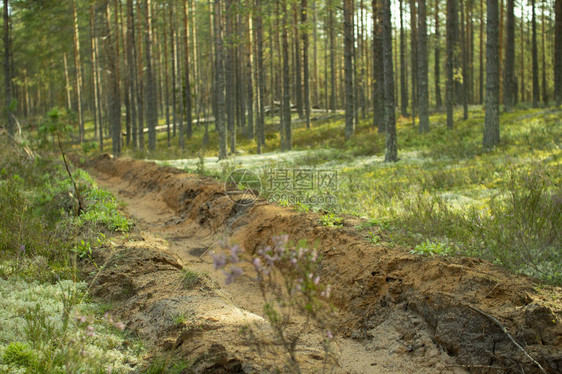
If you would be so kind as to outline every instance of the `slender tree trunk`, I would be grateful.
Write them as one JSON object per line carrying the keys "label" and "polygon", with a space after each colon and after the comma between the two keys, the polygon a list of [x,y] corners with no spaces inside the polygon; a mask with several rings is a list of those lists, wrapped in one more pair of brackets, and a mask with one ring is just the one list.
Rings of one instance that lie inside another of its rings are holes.
{"label": "slender tree trunk", "polygon": [[282,105],[281,128],[281,147],[283,151],[290,151],[292,146],[291,121],[290,89],[289,51],[288,36],[288,19],[287,0],[282,0],[282,44],[283,66],[283,96]]}
{"label": "slender tree trunk", "polygon": [[[542,33],[541,38],[542,48],[542,78],[543,98],[543,102],[546,107],[548,104],[548,88],[546,76],[546,72],[547,68],[546,63],[546,39],[545,26],[546,22],[545,17],[545,8],[543,7],[541,12],[542,18]],[[546,6],[546,4],[543,5]]]}
{"label": "slender tree trunk", "polygon": [[382,17],[381,0],[372,0],[373,16],[373,76],[375,80],[373,87],[373,126],[377,127],[379,133],[386,132],[384,112],[384,98],[385,86],[383,50],[382,42],[383,38],[382,22],[381,21]]}
{"label": "slender tree trunk", "polygon": [[72,1],[73,23],[73,28],[74,50],[74,59],[76,71],[76,86],[77,102],[77,106],[79,125],[79,141],[81,144],[84,140],[84,121],[82,103],[82,71],[80,51],[80,43],[79,36],[78,19],[76,7],[76,0]]}
{"label": "slender tree trunk", "polygon": [[336,87],[335,54],[335,35],[334,14],[333,7],[330,1],[329,3],[328,8],[329,47],[330,49],[330,74],[331,72],[330,81],[330,108],[333,114],[336,112]]}
{"label": "slender tree trunk", "polygon": [[298,10],[299,6],[295,1],[293,4],[293,16],[294,20],[293,24],[294,36],[294,75],[295,83],[294,87],[297,112],[300,119],[304,119],[303,96],[302,74],[301,63],[300,33],[299,28],[299,23]]}
{"label": "slender tree trunk", "polygon": [[219,160],[227,159],[227,135],[224,118],[225,108],[225,87],[224,74],[223,51],[223,40],[221,6],[221,0],[214,0],[214,22],[215,44],[215,98],[217,109],[215,120],[217,131],[219,134]]}
{"label": "slender tree trunk", "polygon": [[163,43],[162,47],[163,51],[164,73],[164,93],[165,111],[167,135],[167,147],[170,148],[171,146],[171,134],[170,111],[170,107],[169,88],[170,84],[169,69],[168,46],[166,25],[167,25],[166,13],[166,9],[164,7],[163,12],[163,20],[162,29]]}
{"label": "slender tree trunk", "polygon": [[246,84],[247,106],[248,121],[247,128],[247,138],[251,140],[254,136],[255,127],[254,124],[254,90],[253,73],[254,67],[253,67],[255,59],[254,59],[252,54],[253,48],[253,38],[251,17],[249,16],[244,16],[245,20],[244,22],[246,37],[246,50],[244,55],[246,62]]}
{"label": "slender tree trunk", "polygon": [[448,129],[453,129],[454,123],[453,115],[454,101],[454,77],[453,73],[454,67],[454,60],[456,40],[456,0],[447,0],[447,51],[446,72],[447,76],[446,87],[446,99],[447,125]]}
{"label": "slender tree trunk", "polygon": [[184,27],[184,52],[185,54],[184,59],[185,81],[185,101],[186,123],[186,135],[189,140],[192,136],[192,97],[191,93],[190,70],[190,60],[189,37],[189,30],[188,19],[189,17],[187,1],[184,0],[183,3]]}
{"label": "slender tree trunk", "polygon": [[406,67],[406,61],[405,52],[406,46],[405,39],[405,35],[403,23],[403,0],[400,0],[399,4],[400,10],[400,68],[400,72],[401,112],[402,116],[407,116],[408,112],[408,87]]}
{"label": "slender tree trunk", "polygon": [[533,95],[533,107],[537,107],[540,100],[540,93],[538,71],[538,56],[537,49],[536,26],[536,13],[535,0],[531,0],[532,20],[532,73]]}
{"label": "slender tree trunk", "polygon": [[69,76],[67,58],[66,53],[64,53],[63,56],[63,60],[65,79],[65,87],[67,102],[67,108],[70,109],[72,108],[71,91],[71,85]]}
{"label": "slender tree trunk", "polygon": [[176,61],[176,56],[175,39],[176,41],[175,27],[174,6],[172,2],[169,9],[170,41],[171,65],[171,75],[172,97],[172,127],[173,137],[176,137],[178,123],[177,106],[177,84]]}
{"label": "slender tree trunk", "polygon": [[303,71],[304,93],[304,111],[306,124],[306,128],[310,128],[311,105],[310,104],[310,88],[309,65],[309,47],[307,15],[309,10],[307,4],[307,0],[301,0],[301,25],[303,25],[304,29],[302,32],[303,52]]}
{"label": "slender tree trunk", "polygon": [[263,24],[262,15],[261,0],[256,0],[256,20],[255,24],[256,30],[257,60],[257,72],[258,104],[258,119],[256,135],[258,154],[261,153],[262,149],[265,145],[265,132],[264,128],[265,106],[264,99],[265,101],[265,73],[264,68],[263,45]]}
{"label": "slender tree trunk", "polygon": [[440,56],[440,34],[439,11],[439,4],[440,0],[435,0],[435,48],[434,57],[435,63],[434,67],[435,85],[436,104],[436,108],[439,109],[442,107],[442,99],[440,81],[440,67],[441,63]]}
{"label": "slender tree trunk", "polygon": [[486,103],[485,124],[483,140],[483,146],[487,148],[492,147],[499,144],[500,138],[499,98],[499,29],[498,0],[487,0],[487,30],[486,53]]}
{"label": "slender tree trunk", "polygon": [[562,0],[556,0],[555,6],[554,35],[554,85],[556,100],[556,105],[559,106],[562,104]]}
{"label": "slender tree trunk", "polygon": [[462,92],[463,116],[463,120],[468,119],[468,64],[466,40],[467,36],[465,33],[465,5],[464,0],[460,1],[461,18],[460,37],[461,47],[462,69]]}
{"label": "slender tree trunk", "polygon": [[137,104],[136,69],[136,57],[134,52],[136,40],[134,22],[134,13],[133,0],[127,0],[127,46],[128,74],[129,86],[128,84],[129,92],[128,91],[129,99],[129,103],[131,110],[131,120],[132,146],[135,151],[138,146],[137,121]]}
{"label": "slender tree trunk", "polygon": [[12,91],[10,60],[11,58],[10,37],[10,22],[8,0],[4,0],[3,3],[4,39],[3,37],[4,45],[4,70],[5,88],[4,86],[5,94],[5,113],[8,133],[12,136],[15,132],[15,128],[11,115]]}
{"label": "slender tree trunk", "polygon": [[234,0],[226,0],[225,3],[226,33],[227,39],[225,68],[226,82],[226,103],[227,125],[227,129],[231,154],[235,154],[236,150],[236,139],[235,116],[235,77],[234,44],[235,40],[234,35]]}
{"label": "slender tree trunk", "polygon": [[412,123],[415,127],[417,106],[418,105],[417,100],[418,95],[417,90],[417,83],[418,81],[417,76],[418,64],[417,41],[417,21],[416,0],[410,0],[410,21],[411,59],[411,70],[412,92]]}
{"label": "slender tree trunk", "polygon": [[[319,107],[320,103],[320,93],[319,84],[320,76],[319,78],[318,59],[318,43],[317,20],[317,9],[316,0],[311,0],[311,6],[313,18],[311,28],[312,26],[313,40],[313,87],[314,107]],[[308,51],[307,53],[307,59],[308,57]]]}
{"label": "slender tree trunk", "polygon": [[382,47],[383,51],[384,89],[384,114],[386,133],[386,145],[385,162],[398,162],[396,133],[395,110],[394,83],[394,77],[392,53],[392,37],[391,14],[391,7],[390,0],[382,0]]}
{"label": "slender tree trunk", "polygon": [[353,67],[353,53],[354,37],[353,14],[353,0],[344,0],[344,53],[345,65],[344,69],[345,73],[345,139],[350,139],[354,132],[354,116]]}
{"label": "slender tree trunk", "polygon": [[507,26],[506,34],[505,51],[503,88],[504,106],[504,110],[509,111],[515,105],[514,95],[516,94],[515,81],[515,35],[514,0],[507,0],[507,18],[506,22]]}
{"label": "slender tree trunk", "polygon": [[484,86],[483,80],[484,74],[484,61],[483,57],[484,51],[483,47],[484,45],[484,36],[483,32],[484,24],[484,9],[483,0],[480,0],[480,35],[479,42],[480,40],[479,53],[479,103],[483,105],[484,96],[483,89],[484,91],[483,85]]}
{"label": "slender tree trunk", "polygon": [[525,92],[525,54],[525,6],[521,10],[521,44],[520,48],[521,52],[520,58],[521,60],[521,84],[519,85],[519,89],[521,92],[521,102],[525,102],[527,96]]}
{"label": "slender tree trunk", "polygon": [[152,31],[151,0],[145,0],[144,6],[145,16],[145,46],[144,50],[145,54],[146,80],[145,91],[146,99],[146,113],[147,125],[149,133],[148,149],[153,152],[156,147],[156,128],[158,119],[157,114],[156,87],[154,74],[154,70],[152,66]]}
{"label": "slender tree trunk", "polygon": [[428,108],[429,104],[428,81],[428,69],[427,36],[426,2],[427,0],[418,0],[418,80],[418,95],[419,129],[420,133],[426,133],[429,129],[429,115]]}

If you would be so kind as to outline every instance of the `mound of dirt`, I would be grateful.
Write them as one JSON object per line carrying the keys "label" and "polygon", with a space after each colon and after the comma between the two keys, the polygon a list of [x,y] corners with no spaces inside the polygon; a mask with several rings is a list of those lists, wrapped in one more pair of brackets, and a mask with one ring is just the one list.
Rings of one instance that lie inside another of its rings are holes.
{"label": "mound of dirt", "polygon": [[[329,279],[333,289],[333,303],[338,307],[340,334],[354,340],[342,348],[339,364],[344,371],[369,372],[455,372],[494,373],[499,372],[562,373],[562,308],[560,303],[562,292],[559,288],[537,287],[532,279],[511,274],[485,261],[471,258],[437,258],[412,255],[405,250],[369,244],[361,233],[353,228],[356,218],[348,217],[341,228],[323,227],[314,213],[304,214],[259,200],[251,205],[237,205],[225,194],[223,184],[214,180],[184,173],[178,170],[141,161],[117,159],[105,155],[88,162],[85,166],[97,174],[102,185],[114,192],[129,204],[128,211],[144,225],[171,242],[156,249],[160,254],[141,252],[118,274],[104,272],[99,276],[97,292],[115,300],[126,299],[124,314],[130,326],[139,325],[145,336],[166,341],[174,330],[171,320],[176,299],[195,297],[188,291],[176,288],[181,281],[180,262],[199,263],[217,240],[226,237],[240,244],[250,253],[270,243],[272,236],[285,232],[294,241],[305,239],[310,243],[316,243],[323,257],[322,278]],[[354,343],[373,360],[383,351],[392,356],[399,367],[376,362],[355,366]],[[250,351],[242,349],[232,357],[224,355],[223,364],[233,369],[250,372],[257,367],[246,364]],[[260,310],[246,301],[248,292],[229,290],[232,300],[250,315],[259,319]],[[197,351],[201,357],[222,350],[213,343]],[[166,297],[148,302],[154,287],[164,288]],[[211,296],[217,289],[199,289]],[[223,298],[211,298],[205,302],[224,302]],[[171,347],[178,346],[178,336]],[[162,272],[169,275],[162,281]],[[231,334],[237,334],[232,325]]]}

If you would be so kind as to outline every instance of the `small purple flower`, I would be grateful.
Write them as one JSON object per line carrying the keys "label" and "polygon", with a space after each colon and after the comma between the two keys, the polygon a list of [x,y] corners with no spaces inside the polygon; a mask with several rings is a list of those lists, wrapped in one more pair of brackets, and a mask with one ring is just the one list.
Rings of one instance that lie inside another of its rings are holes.
{"label": "small purple flower", "polygon": [[215,270],[222,269],[226,264],[226,258],[223,254],[220,254],[213,256],[213,259]]}
{"label": "small purple flower", "polygon": [[233,283],[237,278],[243,274],[243,270],[241,268],[234,266],[232,267],[231,267],[229,272],[224,272],[226,276],[226,280],[225,282],[227,285]]}
{"label": "small purple flower", "polygon": [[267,254],[265,254],[264,257],[266,261],[267,265],[272,266],[273,266],[278,259],[278,257],[277,256],[273,257]]}
{"label": "small purple flower", "polygon": [[324,291],[321,292],[321,296],[327,298],[329,298],[331,293],[331,286],[329,285],[327,285]]}
{"label": "small purple flower", "polygon": [[231,249],[230,252],[231,256],[231,260],[234,264],[235,263],[239,262],[239,255],[242,251],[242,250],[238,245],[234,245]]}
{"label": "small purple flower", "polygon": [[94,327],[91,325],[90,324],[87,328],[87,329],[89,332],[93,332],[94,331]]}
{"label": "small purple flower", "polygon": [[325,334],[327,339],[329,339],[329,340],[333,339],[333,335],[330,330],[327,330]]}
{"label": "small purple flower", "polygon": [[313,281],[315,285],[318,285],[320,281],[320,276],[316,276]]}
{"label": "small purple flower", "polygon": [[293,266],[296,266],[297,264],[297,259],[295,258],[291,258],[290,261]]}
{"label": "small purple flower", "polygon": [[24,244],[20,244],[19,249],[19,250],[18,254],[24,256],[26,252],[26,248]]}
{"label": "small purple flower", "polygon": [[118,322],[114,324],[115,328],[116,328],[122,331],[123,330],[125,329],[125,324],[122,322]]}
{"label": "small purple flower", "polygon": [[255,267],[258,272],[261,271],[261,262],[260,258],[256,257],[252,262],[253,266]]}

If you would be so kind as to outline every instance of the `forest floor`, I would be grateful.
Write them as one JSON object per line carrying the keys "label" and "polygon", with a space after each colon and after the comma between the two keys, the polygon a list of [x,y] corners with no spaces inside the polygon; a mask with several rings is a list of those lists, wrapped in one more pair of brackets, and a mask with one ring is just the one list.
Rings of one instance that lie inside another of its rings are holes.
{"label": "forest floor", "polygon": [[[337,227],[322,225],[320,213],[298,211],[259,199],[252,205],[239,205],[225,194],[223,183],[169,167],[103,155],[86,163],[84,167],[94,174],[100,186],[112,192],[127,204],[126,211],[136,222],[137,231],[114,241],[114,245],[95,252],[96,262],[105,264],[92,282],[92,292],[96,297],[111,303],[112,309],[126,324],[127,328],[154,345],[152,373],[171,370],[181,362],[195,372],[284,372],[286,356],[264,318],[263,301],[250,267],[237,282],[225,286],[223,273],[213,270],[213,254],[223,251],[220,242],[227,239],[242,246],[249,257],[271,242],[273,236],[284,233],[293,241],[304,239],[317,244],[322,260],[321,277],[332,285],[334,338],[325,360],[325,332],[298,316],[293,319],[291,328],[303,330],[302,339],[296,350],[299,364],[304,372],[316,372],[326,368],[338,372],[361,373],[384,373],[541,372],[538,363],[548,373],[562,371],[562,292],[560,288],[542,285],[523,275],[515,275],[484,260],[464,257],[418,256],[401,246],[370,243],[359,229],[362,219],[345,214]],[[513,338],[522,344],[523,348],[514,344]],[[153,362],[161,362],[160,371]]]}

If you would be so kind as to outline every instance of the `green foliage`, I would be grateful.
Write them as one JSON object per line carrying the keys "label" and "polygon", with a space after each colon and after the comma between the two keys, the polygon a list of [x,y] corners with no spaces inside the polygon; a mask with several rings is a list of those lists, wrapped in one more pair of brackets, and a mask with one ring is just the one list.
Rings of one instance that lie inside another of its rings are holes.
{"label": "green foliage", "polygon": [[48,137],[51,136],[54,144],[55,142],[55,138],[59,137],[62,139],[72,134],[72,129],[76,122],[76,114],[68,109],[63,109],[55,107],[48,112],[45,119],[40,124],[38,130],[38,134],[41,141],[40,144],[45,146],[48,141]]}
{"label": "green foliage", "polygon": [[343,218],[337,216],[333,213],[325,213],[319,218],[320,222],[323,226],[330,227],[338,227],[343,226]]}
{"label": "green foliage", "polygon": [[34,356],[33,352],[30,348],[26,343],[18,342],[12,342],[4,349],[4,353],[2,358],[3,362],[11,366],[22,367],[31,367],[34,361]]}
{"label": "green foliage", "polygon": [[132,222],[123,215],[120,211],[118,202],[112,194],[104,190],[92,186],[84,195],[88,202],[88,207],[84,213],[77,217],[75,221],[78,226],[81,227],[87,224],[107,229],[107,230],[121,232],[128,232],[132,226]]}
{"label": "green foliage", "polygon": [[419,244],[410,252],[411,254],[426,255],[432,256],[436,255],[443,256],[450,255],[452,251],[450,247],[447,244],[439,242],[432,242],[428,240]]}

